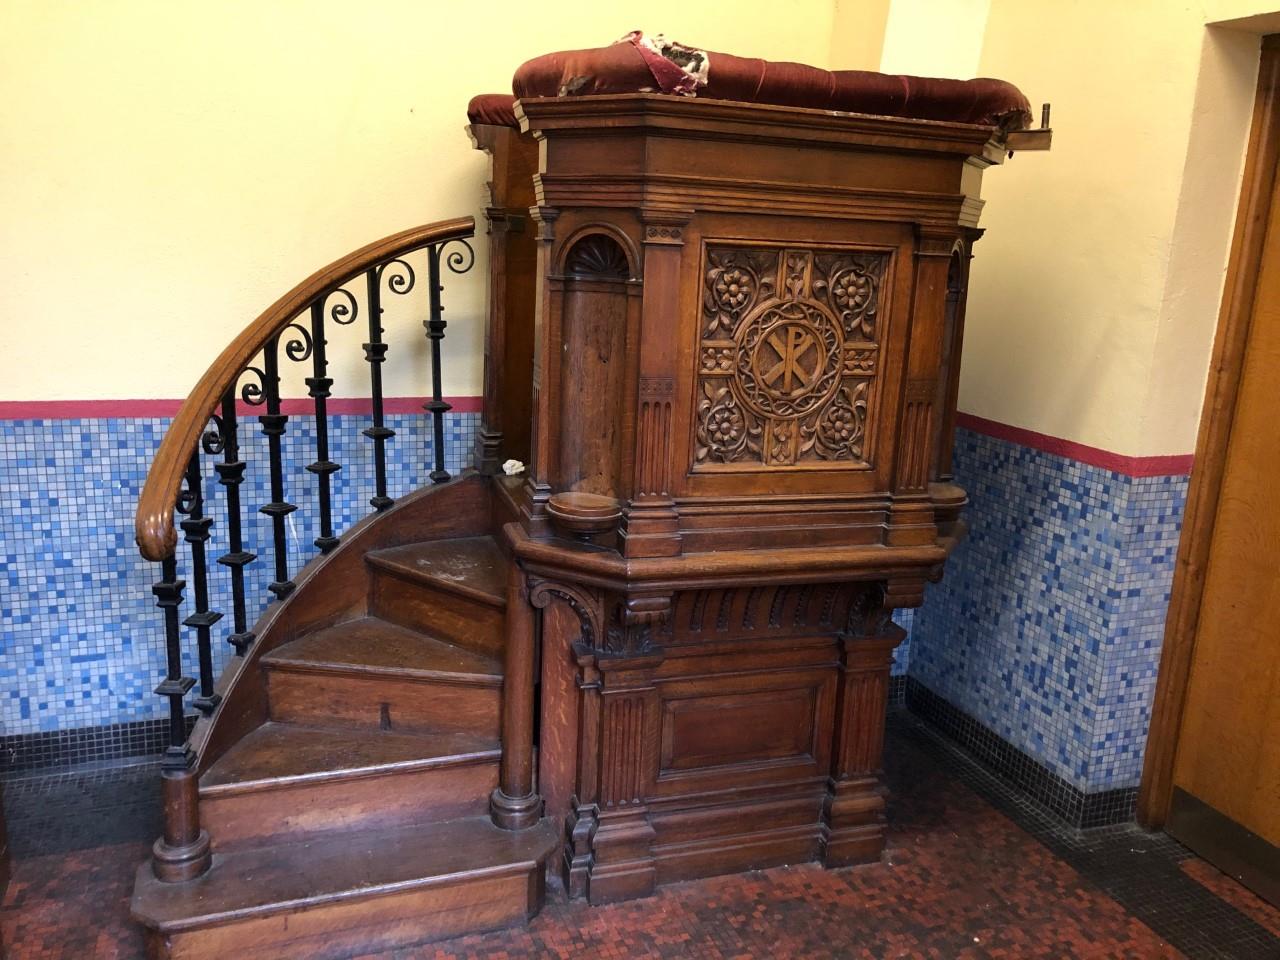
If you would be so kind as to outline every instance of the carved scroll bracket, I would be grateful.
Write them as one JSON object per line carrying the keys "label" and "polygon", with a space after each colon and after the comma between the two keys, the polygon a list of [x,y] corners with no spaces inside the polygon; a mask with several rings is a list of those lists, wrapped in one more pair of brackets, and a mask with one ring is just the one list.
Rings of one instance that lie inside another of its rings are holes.
{"label": "carved scroll bracket", "polygon": [[596,590],[575,585],[545,580],[532,580],[529,587],[529,602],[535,609],[544,609],[556,598],[568,604],[578,617],[581,629],[581,643],[590,648],[595,648],[603,637],[600,593]]}

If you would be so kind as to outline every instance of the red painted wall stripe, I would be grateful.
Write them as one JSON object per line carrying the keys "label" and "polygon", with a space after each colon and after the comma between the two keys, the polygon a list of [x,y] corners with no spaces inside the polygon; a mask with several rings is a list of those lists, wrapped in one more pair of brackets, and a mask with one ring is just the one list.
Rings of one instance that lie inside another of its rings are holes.
{"label": "red painted wall stripe", "polygon": [[1190,474],[1194,459],[1194,454],[1151,456],[1131,456],[1112,452],[964,413],[957,413],[957,425],[965,429],[1133,477],[1146,477]]}
{"label": "red painted wall stripe", "polygon": [[[136,399],[125,400],[0,401],[0,420],[35,419],[77,419],[174,417],[183,401],[176,399]],[[331,415],[371,415],[372,409],[370,398],[329,398],[328,410]],[[389,397],[384,400],[384,412],[389,413],[422,413],[423,397]],[[282,412],[291,415],[308,415],[314,413],[313,401],[308,398],[282,399]],[[456,412],[480,412],[482,400],[479,396],[444,397]],[[238,412],[244,415],[257,416],[263,409],[238,402]]]}

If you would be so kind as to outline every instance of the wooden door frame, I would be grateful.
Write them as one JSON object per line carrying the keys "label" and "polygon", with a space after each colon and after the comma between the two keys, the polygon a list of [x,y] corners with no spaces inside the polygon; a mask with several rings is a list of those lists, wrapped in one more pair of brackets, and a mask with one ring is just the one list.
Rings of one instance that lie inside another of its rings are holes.
{"label": "wooden door frame", "polygon": [[1190,481],[1172,587],[1137,810],[1138,822],[1152,830],[1164,827],[1173,790],[1174,765],[1193,658],[1208,563],[1262,260],[1280,150],[1280,34],[1263,37],[1258,83],[1239,204]]}

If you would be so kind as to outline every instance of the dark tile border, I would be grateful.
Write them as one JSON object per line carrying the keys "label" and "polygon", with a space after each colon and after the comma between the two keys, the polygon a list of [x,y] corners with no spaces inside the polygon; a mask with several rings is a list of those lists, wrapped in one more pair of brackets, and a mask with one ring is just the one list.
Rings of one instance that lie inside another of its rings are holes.
{"label": "dark tile border", "polygon": [[[168,720],[158,719],[62,730],[0,736],[0,777],[27,771],[109,761],[161,753],[168,744]],[[187,716],[188,734],[193,725],[195,716]]]}
{"label": "dark tile border", "polygon": [[[58,768],[160,754],[168,744],[168,720],[159,719],[67,730],[0,736],[0,777],[35,770]],[[907,677],[895,676],[890,678],[887,704],[891,707],[905,705]],[[187,718],[188,734],[196,719],[193,714]]]}
{"label": "dark tile border", "polygon": [[907,676],[891,676],[889,681],[888,696],[888,706],[892,707],[905,705]]}
{"label": "dark tile border", "polygon": [[1084,829],[1132,822],[1135,816],[1137,788],[1125,788],[1089,793],[1082,791],[913,678],[907,677],[904,684],[904,701],[910,711],[949,738],[994,773],[1043,805],[1070,826]]}

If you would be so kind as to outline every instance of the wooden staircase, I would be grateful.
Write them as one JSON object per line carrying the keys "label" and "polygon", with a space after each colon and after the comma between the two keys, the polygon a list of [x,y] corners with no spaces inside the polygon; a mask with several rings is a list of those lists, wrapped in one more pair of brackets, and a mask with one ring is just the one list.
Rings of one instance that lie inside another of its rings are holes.
{"label": "wooden staircase", "polygon": [[[274,646],[270,627],[262,642],[265,651],[245,664],[265,684],[265,715],[199,775],[199,818],[210,839],[214,864],[205,874],[183,883],[161,883],[146,863],[139,869],[132,913],[149,928],[153,956],[224,957],[233,949],[271,957],[340,957],[520,922],[538,910],[543,900],[546,861],[559,836],[548,820],[520,832],[498,829],[489,818],[489,798],[499,780],[506,558],[491,536],[470,536],[397,545],[363,552],[364,600],[338,622],[317,624]],[[332,584],[300,578],[299,592],[285,603],[301,605]],[[374,519],[368,531],[395,528],[398,510]]]}

